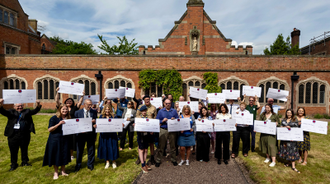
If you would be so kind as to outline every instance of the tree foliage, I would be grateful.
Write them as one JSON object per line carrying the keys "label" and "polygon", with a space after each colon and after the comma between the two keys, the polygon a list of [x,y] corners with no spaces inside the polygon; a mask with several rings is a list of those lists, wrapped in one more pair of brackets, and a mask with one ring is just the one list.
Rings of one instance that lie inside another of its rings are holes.
{"label": "tree foliage", "polygon": [[173,98],[176,102],[182,94],[183,90],[182,85],[182,78],[180,73],[176,70],[155,70],[147,69],[145,70],[140,71],[139,76],[139,85],[143,90],[147,90],[150,89],[151,83],[155,83],[156,85],[161,86],[163,87],[164,93],[165,95],[172,94]]}
{"label": "tree foliage", "polygon": [[118,46],[116,45],[111,46],[106,42],[108,41],[104,40],[102,35],[98,35],[99,38],[102,44],[100,45],[102,46],[98,46],[101,50],[105,51],[107,54],[112,55],[138,55],[138,51],[137,44],[139,43],[134,43],[135,39],[129,42],[126,37],[127,36],[124,36],[121,38],[117,36],[118,40],[119,38],[119,42]]}
{"label": "tree foliage", "polygon": [[208,90],[208,93],[221,93],[222,90],[221,87],[218,86],[218,74],[216,73],[207,72],[203,74],[203,78],[206,84],[206,87],[204,89]]}
{"label": "tree foliage", "polygon": [[98,53],[94,50],[93,49],[93,45],[89,43],[90,44],[88,44],[84,42],[79,43],[67,40],[63,40],[63,39],[57,36],[53,37],[50,37],[50,40],[56,42],[56,45],[52,52],[54,54],[96,54]]}
{"label": "tree foliage", "polygon": [[277,38],[273,44],[271,46],[270,44],[270,49],[266,48],[264,51],[264,54],[267,55],[300,55],[300,51],[298,45],[294,46],[293,47],[290,41],[290,37],[288,36],[285,42],[284,38],[282,34],[279,34]]}

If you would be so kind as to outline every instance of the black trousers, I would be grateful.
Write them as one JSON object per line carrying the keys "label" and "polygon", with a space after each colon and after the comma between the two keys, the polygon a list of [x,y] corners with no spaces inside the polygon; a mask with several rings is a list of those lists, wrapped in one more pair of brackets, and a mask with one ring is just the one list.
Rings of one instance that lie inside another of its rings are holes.
{"label": "black trousers", "polygon": [[237,127],[237,131],[234,131],[233,134],[233,140],[232,153],[236,154],[236,155],[238,154],[240,139],[242,140],[243,144],[243,154],[247,154],[249,150],[250,142],[250,128],[248,127]]}
{"label": "black trousers", "polygon": [[95,159],[95,148],[96,134],[94,133],[81,133],[76,136],[77,148],[77,149],[76,168],[80,168],[81,166],[83,154],[84,148],[87,141],[88,159],[87,166],[89,167],[93,167]]}
{"label": "black trousers", "polygon": [[29,161],[28,154],[28,148],[30,141],[31,135],[30,137],[30,132],[25,132],[25,133],[18,131],[14,133],[15,135],[9,138],[8,139],[8,145],[10,150],[11,158],[11,162],[12,166],[17,166],[18,155],[19,147],[21,150],[21,157],[22,163],[26,163]]}
{"label": "black trousers", "polygon": [[197,139],[196,156],[196,160],[202,160],[206,162],[210,161],[209,160],[210,141],[210,138],[208,133],[197,132],[196,135]]}
{"label": "black trousers", "polygon": [[129,139],[129,147],[132,148],[133,148],[133,143],[134,131],[132,132],[130,131],[130,127],[128,127],[132,125],[130,125],[125,129],[123,129],[123,130],[120,137],[120,148],[122,148],[123,149],[125,145],[126,133],[128,133]]}
{"label": "black trousers", "polygon": [[[217,132],[216,135],[216,145],[215,154],[215,158],[220,159],[222,159],[222,155],[223,156],[223,160],[229,160],[229,152],[230,136],[230,132]],[[223,150],[222,148],[223,145]]]}
{"label": "black trousers", "polygon": [[252,140],[251,141],[251,149],[254,150],[255,148],[255,135],[256,133],[254,131],[254,125],[250,125],[250,131]]}

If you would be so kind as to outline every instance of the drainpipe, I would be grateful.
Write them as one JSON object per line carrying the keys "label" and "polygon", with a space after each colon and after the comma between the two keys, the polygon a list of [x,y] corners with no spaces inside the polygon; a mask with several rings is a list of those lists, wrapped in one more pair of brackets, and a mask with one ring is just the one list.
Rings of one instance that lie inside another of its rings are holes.
{"label": "drainpipe", "polygon": [[99,87],[100,93],[100,97],[99,101],[102,101],[103,87],[102,88],[103,78],[103,74],[102,76],[101,71],[99,71],[97,75],[96,73],[95,76],[99,81],[100,79],[100,89]]}
{"label": "drainpipe", "polygon": [[297,75],[297,71],[296,73],[295,71],[291,77],[292,84],[291,97],[291,109],[293,109],[294,95],[294,82],[297,81],[298,81],[299,77],[299,75]]}

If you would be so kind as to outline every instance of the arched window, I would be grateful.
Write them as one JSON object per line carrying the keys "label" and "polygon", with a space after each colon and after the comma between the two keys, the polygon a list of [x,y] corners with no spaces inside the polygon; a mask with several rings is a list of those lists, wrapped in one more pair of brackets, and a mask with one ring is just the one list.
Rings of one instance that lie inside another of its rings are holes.
{"label": "arched window", "polygon": [[16,76],[18,75],[13,74],[11,75],[10,75],[1,79],[0,82],[0,97],[2,97],[2,89],[26,89],[27,83],[27,81],[23,78]]}
{"label": "arched window", "polygon": [[[223,90],[227,90],[231,89],[236,90],[240,90],[240,94],[242,94],[243,86],[245,85],[249,85],[246,80],[243,80],[237,77],[233,76],[232,76],[228,78],[223,80],[220,80],[218,84],[222,89]],[[245,96],[241,95],[241,99],[245,98],[243,97]]]}
{"label": "arched window", "polygon": [[193,76],[187,79],[184,79],[183,82],[182,87],[183,85],[183,95],[185,99],[187,99],[189,92],[190,87],[200,88],[204,89],[206,85],[204,82],[204,80],[196,76]]}
{"label": "arched window", "polygon": [[[85,75],[80,75],[82,76],[72,79],[71,78],[71,82],[79,83],[84,84],[85,88],[84,86],[85,91],[85,95],[96,95],[97,93],[97,83],[96,79],[91,78]],[[79,98],[75,95],[73,95],[73,98],[75,99]]]}
{"label": "arched window", "polygon": [[54,100],[55,98],[56,90],[59,85],[59,79],[49,75],[47,75],[40,78],[37,78],[34,83],[34,88],[36,89],[37,93],[37,98],[40,100]]}
{"label": "arched window", "polygon": [[[289,90],[289,87],[286,81],[280,79],[273,76],[271,77],[266,79],[258,82],[257,86],[261,88],[262,89],[261,93],[261,97],[259,98],[259,102],[262,103],[267,103],[268,99],[269,98],[266,98],[269,88],[277,89],[288,90]],[[285,102],[274,99],[274,103],[277,104],[282,104]]]}
{"label": "arched window", "polygon": [[323,106],[326,102],[326,95],[327,87],[326,82],[318,79],[314,77],[310,77],[312,78],[305,80],[298,83],[298,103],[301,104],[307,104],[314,105],[323,104]]}
{"label": "arched window", "polygon": [[124,77],[124,76],[119,75],[113,78],[110,78],[105,81],[104,88],[107,89],[118,89],[119,87],[132,88],[134,89],[135,88],[134,84],[132,80]]}

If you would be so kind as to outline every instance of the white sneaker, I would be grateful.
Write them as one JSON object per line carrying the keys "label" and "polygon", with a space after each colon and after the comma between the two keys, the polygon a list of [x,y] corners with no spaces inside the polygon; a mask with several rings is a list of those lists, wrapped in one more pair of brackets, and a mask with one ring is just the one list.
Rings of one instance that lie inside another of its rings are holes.
{"label": "white sneaker", "polygon": [[186,166],[189,166],[189,160],[186,160]]}
{"label": "white sneaker", "polygon": [[200,160],[200,162],[203,162],[203,160]]}
{"label": "white sneaker", "polygon": [[71,156],[71,161],[74,160],[74,156]]}
{"label": "white sneaker", "polygon": [[108,169],[110,165],[108,161],[105,166],[105,169]]}
{"label": "white sneaker", "polygon": [[182,164],[186,161],[182,160],[181,161],[181,162],[177,165],[182,166]]}
{"label": "white sneaker", "polygon": [[277,164],[274,162],[273,162],[268,166],[273,167]]}
{"label": "white sneaker", "polygon": [[113,169],[117,168],[117,166],[115,162],[112,164]]}
{"label": "white sneaker", "polygon": [[268,159],[267,157],[264,162],[265,163],[269,163],[270,161],[269,157]]}

